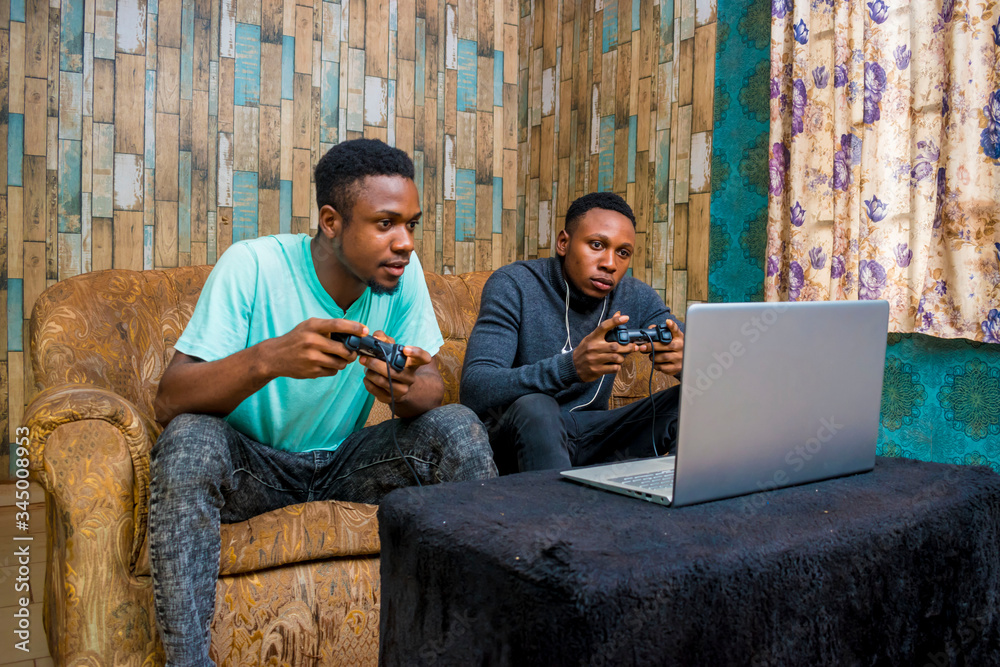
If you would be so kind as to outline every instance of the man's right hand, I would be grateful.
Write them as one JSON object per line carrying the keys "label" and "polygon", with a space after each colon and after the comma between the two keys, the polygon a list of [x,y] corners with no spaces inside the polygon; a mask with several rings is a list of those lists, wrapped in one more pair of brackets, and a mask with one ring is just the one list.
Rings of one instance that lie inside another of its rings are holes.
{"label": "man's right hand", "polygon": [[277,377],[308,379],[334,375],[356,359],[357,354],[348,350],[342,342],[331,340],[330,333],[338,332],[362,336],[367,335],[368,329],[360,323],[341,319],[313,319],[302,322],[285,335],[269,339],[221,359],[208,362],[177,351],[162,377],[154,403],[155,419],[164,426],[179,413],[199,413],[227,416],[245,399]]}
{"label": "man's right hand", "polygon": [[268,376],[308,379],[334,375],[357,358],[357,353],[348,350],[342,342],[330,339],[330,333],[343,333],[361,336],[368,335],[368,329],[360,323],[342,319],[325,319],[311,318],[302,322],[285,335],[263,341],[257,345]]}
{"label": "man's right hand", "polygon": [[625,345],[605,341],[605,335],[615,327],[628,321],[629,317],[616,312],[613,317],[601,323],[593,332],[583,339],[573,351],[573,360],[578,375],[583,382],[590,382],[604,375],[617,373],[624,362],[624,355],[637,350],[639,346],[633,343]]}

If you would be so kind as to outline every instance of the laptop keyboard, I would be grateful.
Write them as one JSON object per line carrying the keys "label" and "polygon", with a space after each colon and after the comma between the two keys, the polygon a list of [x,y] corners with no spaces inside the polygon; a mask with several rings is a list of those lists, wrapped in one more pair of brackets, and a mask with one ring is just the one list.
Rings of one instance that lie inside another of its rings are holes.
{"label": "laptop keyboard", "polygon": [[672,488],[674,476],[674,469],[666,470],[640,474],[623,476],[609,479],[608,481],[648,490]]}

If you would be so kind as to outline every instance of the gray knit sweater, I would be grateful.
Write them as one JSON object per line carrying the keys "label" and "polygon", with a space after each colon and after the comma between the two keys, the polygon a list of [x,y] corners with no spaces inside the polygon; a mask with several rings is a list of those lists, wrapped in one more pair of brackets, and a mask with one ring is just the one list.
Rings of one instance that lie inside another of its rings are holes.
{"label": "gray knit sweater", "polygon": [[[587,383],[580,381],[570,352],[562,352],[567,340],[565,317],[566,284],[559,257],[546,259],[519,261],[496,270],[485,283],[478,319],[468,341],[460,387],[460,402],[471,408],[489,426],[503,410],[523,395],[538,393],[552,395],[565,410],[586,404],[585,410],[606,410],[615,378],[609,376]],[[630,317],[629,328],[643,328],[672,319],[683,328],[651,286],[626,275],[606,300],[586,296],[571,286],[568,312],[570,349],[617,311]]]}

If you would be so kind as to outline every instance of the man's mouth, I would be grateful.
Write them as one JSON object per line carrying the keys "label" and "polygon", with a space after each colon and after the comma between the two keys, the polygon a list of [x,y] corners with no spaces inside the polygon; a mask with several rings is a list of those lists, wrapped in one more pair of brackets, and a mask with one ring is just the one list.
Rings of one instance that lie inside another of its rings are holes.
{"label": "man's mouth", "polygon": [[408,260],[395,260],[393,261],[383,263],[382,266],[392,275],[398,277],[403,275],[405,268],[408,264]]}
{"label": "man's mouth", "polygon": [[614,284],[611,279],[599,276],[595,276],[590,279],[592,285],[598,290],[604,292],[609,291],[613,288]]}

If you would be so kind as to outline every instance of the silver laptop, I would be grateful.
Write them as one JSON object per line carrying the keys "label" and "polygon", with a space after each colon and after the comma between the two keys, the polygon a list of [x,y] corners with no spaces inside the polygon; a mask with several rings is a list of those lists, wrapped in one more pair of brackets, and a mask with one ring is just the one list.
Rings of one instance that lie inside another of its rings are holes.
{"label": "silver laptop", "polygon": [[676,455],[567,470],[561,473],[569,479],[665,505],[682,506],[863,472],[874,468],[888,325],[887,301],[838,301],[832,302],[710,304],[691,305],[687,315]]}

